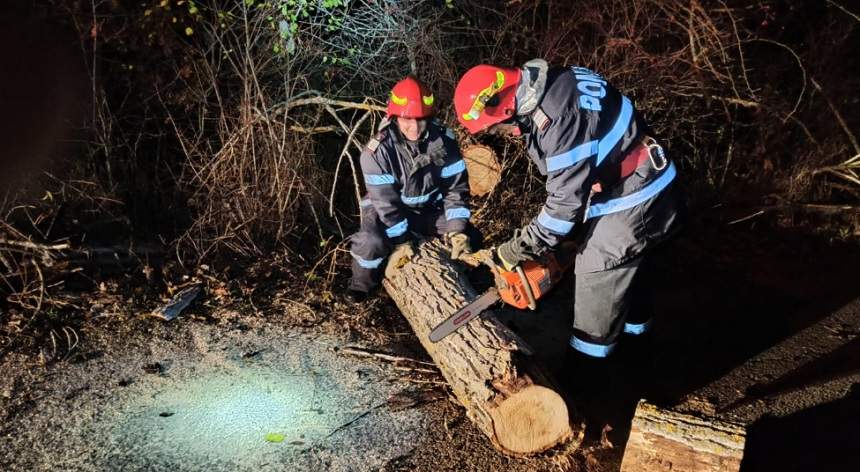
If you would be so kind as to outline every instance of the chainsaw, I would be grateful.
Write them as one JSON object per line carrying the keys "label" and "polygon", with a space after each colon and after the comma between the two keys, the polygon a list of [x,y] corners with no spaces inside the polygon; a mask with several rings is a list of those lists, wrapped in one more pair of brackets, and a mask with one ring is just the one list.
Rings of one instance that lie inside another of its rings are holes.
{"label": "chainsaw", "polygon": [[[537,261],[526,261],[509,271],[497,265],[493,257],[495,250],[485,249],[460,258],[467,264],[473,266],[484,264],[489,267],[494,276],[496,286],[491,288],[455,313],[432,330],[429,336],[430,342],[437,342],[463,326],[500,300],[514,308],[536,310],[537,300],[545,296],[561,279],[564,273],[573,264],[573,257],[561,258],[553,253],[546,253]],[[560,254],[569,253],[562,250]]]}

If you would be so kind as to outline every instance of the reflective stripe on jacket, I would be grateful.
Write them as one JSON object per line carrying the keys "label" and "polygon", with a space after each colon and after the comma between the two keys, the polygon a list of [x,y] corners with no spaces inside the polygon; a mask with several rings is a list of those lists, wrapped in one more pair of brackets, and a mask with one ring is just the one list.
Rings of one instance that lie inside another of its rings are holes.
{"label": "reflective stripe on jacket", "polygon": [[[584,221],[627,210],[652,200],[670,184],[675,175],[675,167],[670,163],[661,172],[649,167],[621,180],[621,163],[628,152],[640,144],[647,131],[647,126],[630,100],[599,75],[587,69],[554,67],[548,70],[544,93],[537,109],[533,114],[526,135],[529,155],[546,179],[547,200],[539,213],[520,233],[521,239],[535,255],[554,247]],[[596,238],[604,239],[595,245],[601,247],[600,256],[591,257],[586,265],[577,263],[577,272],[606,269],[627,260],[644,247],[647,232],[629,228],[637,223],[632,218],[618,218],[608,233],[591,234],[589,244]],[[592,185],[599,181],[605,191],[592,199],[591,194]],[[635,235],[610,242],[614,233]]]}
{"label": "reflective stripe on jacket", "polygon": [[408,231],[407,213],[418,213],[422,208],[443,206],[449,223],[449,231],[463,231],[471,215],[468,204],[468,178],[465,163],[460,154],[458,145],[451,132],[433,120],[428,122],[424,138],[415,143],[407,141],[396,128],[396,124],[384,127],[361,153],[360,162],[369,197],[386,229],[387,236],[397,242],[405,238]]}

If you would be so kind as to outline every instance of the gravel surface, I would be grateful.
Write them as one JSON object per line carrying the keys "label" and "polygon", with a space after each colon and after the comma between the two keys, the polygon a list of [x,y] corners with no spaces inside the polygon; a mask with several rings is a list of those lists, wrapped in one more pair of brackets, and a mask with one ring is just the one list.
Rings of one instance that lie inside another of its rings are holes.
{"label": "gravel surface", "polygon": [[[439,378],[429,374],[408,380],[411,374],[378,359],[347,356],[336,348],[363,341],[385,351],[426,361],[426,355],[393,309],[378,299],[367,323],[370,336],[339,324],[343,316],[324,317],[328,324],[287,328],[275,313],[197,319],[185,315],[170,323],[138,317],[113,325],[96,322],[81,331],[81,343],[69,359],[43,367],[32,358],[14,352],[2,359],[0,383],[0,470],[21,471],[48,470],[96,471],[131,470],[301,470],[618,471],[635,402],[642,396],[665,407],[742,423],[748,432],[743,470],[855,470],[860,462],[856,424],[860,406],[860,247],[728,226],[721,234],[695,233],[682,239],[662,263],[655,336],[648,355],[650,370],[633,371],[640,379],[603,386],[612,430],[591,432],[579,451],[553,451],[533,459],[514,459],[499,455],[465,417],[463,408],[449,400]],[[572,278],[568,277],[533,313],[499,309],[496,313],[517,331],[561,380],[568,374],[564,353],[571,322]],[[431,398],[398,407],[388,399],[429,393]],[[607,367],[630,374],[618,357]],[[348,314],[349,305],[336,308]]]}
{"label": "gravel surface", "polygon": [[285,470],[375,470],[414,448],[426,426],[426,416],[416,409],[390,410],[386,400],[406,386],[393,380],[396,374],[373,362],[340,355],[333,350],[339,343],[332,337],[300,335],[269,329],[259,332],[220,332],[203,324],[179,322],[161,329],[178,331],[168,340],[145,337],[112,348],[123,348],[86,362],[65,365],[50,372],[44,394],[33,407],[18,416],[4,438],[2,460],[10,470]]}

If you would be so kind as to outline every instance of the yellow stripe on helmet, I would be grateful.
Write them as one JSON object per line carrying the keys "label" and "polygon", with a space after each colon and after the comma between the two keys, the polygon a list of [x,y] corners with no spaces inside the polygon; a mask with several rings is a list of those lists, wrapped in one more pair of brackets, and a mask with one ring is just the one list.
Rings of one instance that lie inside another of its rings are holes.
{"label": "yellow stripe on helmet", "polygon": [[406,97],[399,97],[392,91],[390,95],[391,101],[397,105],[402,106],[406,105],[408,101]]}
{"label": "yellow stripe on helmet", "polygon": [[434,102],[434,97],[432,94],[428,96],[422,96],[422,100],[425,106],[432,106]]}
{"label": "yellow stripe on helmet", "polygon": [[462,115],[462,117],[465,121],[476,120],[480,117],[481,112],[485,109],[487,102],[504,86],[505,80],[504,74],[500,71],[496,71],[496,80],[487,87],[479,92],[469,112]]}

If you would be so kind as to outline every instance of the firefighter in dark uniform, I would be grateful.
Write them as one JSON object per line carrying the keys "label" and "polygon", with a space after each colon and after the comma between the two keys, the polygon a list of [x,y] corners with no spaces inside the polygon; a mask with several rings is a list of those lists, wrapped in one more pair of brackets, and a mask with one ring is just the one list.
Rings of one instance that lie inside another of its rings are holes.
{"label": "firefighter in dark uniform", "polygon": [[549,67],[544,60],[535,59],[518,69],[479,64],[464,74],[455,90],[455,104],[458,120],[472,135],[486,130],[492,133],[524,136],[530,157],[546,180],[547,200],[537,217],[497,248],[498,259],[509,269],[557,247],[562,240],[572,239],[578,243],[574,269],[575,281],[573,331],[568,343],[575,363],[588,363],[611,355],[623,335],[640,336],[649,331],[652,313],[649,285],[655,277],[648,270],[650,256],[655,248],[679,227],[682,206],[675,183],[676,167],[665,154],[631,101],[597,73],[583,67]]}
{"label": "firefighter in dark uniform", "polygon": [[377,135],[369,141],[360,158],[367,194],[361,202],[361,222],[359,231],[351,239],[352,277],[349,287],[350,297],[355,301],[363,300],[379,284],[383,272],[388,273],[395,262],[413,256],[415,237],[443,236],[450,247],[452,259],[471,251],[479,242],[480,236],[469,222],[471,214],[468,203],[469,188],[466,168],[453,133],[432,118],[435,112],[433,95],[415,78],[409,76],[395,85],[390,93],[387,110],[387,120],[383,122]]}

